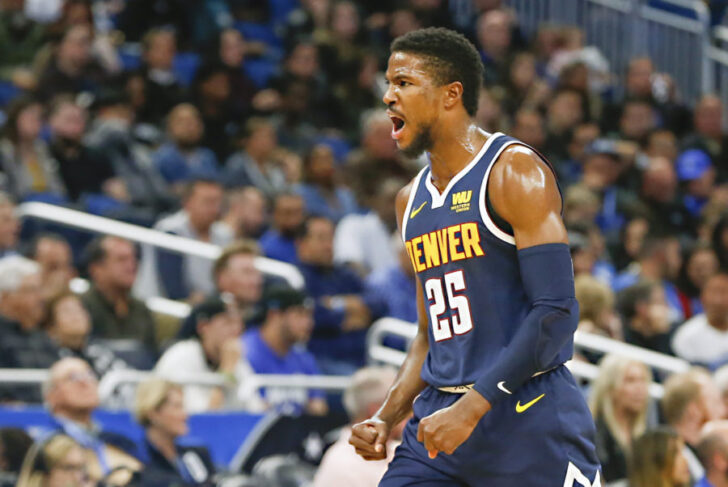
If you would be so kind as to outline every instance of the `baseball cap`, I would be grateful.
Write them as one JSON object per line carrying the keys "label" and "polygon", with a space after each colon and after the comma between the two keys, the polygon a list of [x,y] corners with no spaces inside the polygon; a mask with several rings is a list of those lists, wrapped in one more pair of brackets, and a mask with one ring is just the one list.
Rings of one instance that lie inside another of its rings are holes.
{"label": "baseball cap", "polygon": [[698,149],[690,149],[680,154],[676,161],[676,170],[679,180],[684,181],[694,180],[699,178],[712,167],[712,164],[710,158],[706,152]]}
{"label": "baseball cap", "polygon": [[273,285],[266,289],[263,296],[263,302],[266,312],[272,309],[284,311],[292,307],[298,307],[313,308],[313,300],[307,296],[304,292],[285,285]]}
{"label": "baseball cap", "polygon": [[595,139],[592,143],[588,145],[585,151],[585,156],[594,155],[598,154],[610,156],[618,160],[620,156],[617,145],[617,141],[602,138],[600,139]]}

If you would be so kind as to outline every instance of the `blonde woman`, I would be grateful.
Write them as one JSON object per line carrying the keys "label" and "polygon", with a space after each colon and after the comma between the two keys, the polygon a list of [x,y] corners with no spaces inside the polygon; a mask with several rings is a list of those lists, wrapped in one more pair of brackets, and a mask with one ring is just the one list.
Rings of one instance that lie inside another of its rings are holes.
{"label": "blonde woman", "polygon": [[599,375],[593,383],[589,403],[597,429],[596,442],[597,454],[602,465],[603,478],[608,482],[626,478],[627,474],[627,460],[633,439],[641,435],[646,430],[648,403],[648,385],[650,381],[649,369],[641,362],[611,354],[604,357],[599,363]]}
{"label": "blonde woman", "polygon": [[212,481],[215,471],[210,455],[205,447],[180,446],[177,442],[178,438],[188,433],[187,416],[185,411],[183,390],[180,385],[158,378],[152,378],[138,385],[135,406],[135,417],[145,430],[145,438],[139,455],[145,466],[142,476],[143,484],[161,485],[179,483],[199,485],[215,485]]}
{"label": "blonde woman", "polygon": [[89,480],[86,470],[86,457],[83,448],[74,440],[70,437],[62,434],[57,434],[44,441],[33,446],[29,451],[24,461],[18,481],[17,487],[88,487],[95,485]]}
{"label": "blonde woman", "polygon": [[575,277],[575,294],[580,305],[578,330],[594,333],[617,339],[622,339],[622,325],[614,309],[615,297],[611,289],[605,284],[590,275],[583,274]]}

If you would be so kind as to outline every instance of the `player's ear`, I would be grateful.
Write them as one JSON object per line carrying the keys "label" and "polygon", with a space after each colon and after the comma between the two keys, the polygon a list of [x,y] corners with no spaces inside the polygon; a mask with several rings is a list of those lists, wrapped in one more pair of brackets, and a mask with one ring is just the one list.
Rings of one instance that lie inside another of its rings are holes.
{"label": "player's ear", "polygon": [[462,83],[459,81],[455,81],[444,85],[444,101],[446,109],[451,109],[457,106],[458,103],[462,103],[463,87]]}

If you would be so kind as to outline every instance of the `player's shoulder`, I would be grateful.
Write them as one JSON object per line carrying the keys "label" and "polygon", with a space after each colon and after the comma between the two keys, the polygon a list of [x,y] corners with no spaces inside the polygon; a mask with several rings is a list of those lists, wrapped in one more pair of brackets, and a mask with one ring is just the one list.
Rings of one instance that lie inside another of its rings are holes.
{"label": "player's shoulder", "polygon": [[521,179],[530,176],[541,176],[545,173],[553,176],[552,172],[542,156],[529,147],[521,143],[513,143],[505,148],[498,157],[494,164],[492,171],[494,175],[499,175],[502,177],[511,177]]}

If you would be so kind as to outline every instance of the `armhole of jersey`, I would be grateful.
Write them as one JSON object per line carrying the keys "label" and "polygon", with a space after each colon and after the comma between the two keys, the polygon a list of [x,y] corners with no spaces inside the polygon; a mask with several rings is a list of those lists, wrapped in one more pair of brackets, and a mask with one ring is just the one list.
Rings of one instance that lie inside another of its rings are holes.
{"label": "armhole of jersey", "polygon": [[550,170],[554,176],[561,201],[561,212],[563,215],[563,195],[557,179],[557,174],[553,167],[542,154],[528,145],[518,140],[512,140],[505,143],[494,156],[490,165],[487,169],[482,182],[481,188],[479,205],[481,216],[485,225],[491,233],[504,242],[514,245],[516,244],[514,236],[500,228],[495,222],[489,213],[487,206],[487,194],[488,182],[492,168],[496,164],[499,157],[503,150],[512,145],[521,145],[533,151]]}
{"label": "armhole of jersey", "polygon": [[425,166],[418,174],[413,181],[411,190],[403,217],[401,226],[402,228],[402,240],[406,242],[406,228],[412,206],[419,187],[419,183],[423,174],[428,170],[428,166]]}
{"label": "armhole of jersey", "polygon": [[479,199],[479,207],[482,220],[488,230],[496,237],[502,241],[511,245],[516,245],[514,236],[509,234],[497,226],[489,214],[486,203],[488,183],[491,171],[493,167],[496,163],[501,153],[509,146],[519,142],[515,140],[504,143],[493,157],[491,162],[486,171],[482,181]]}

